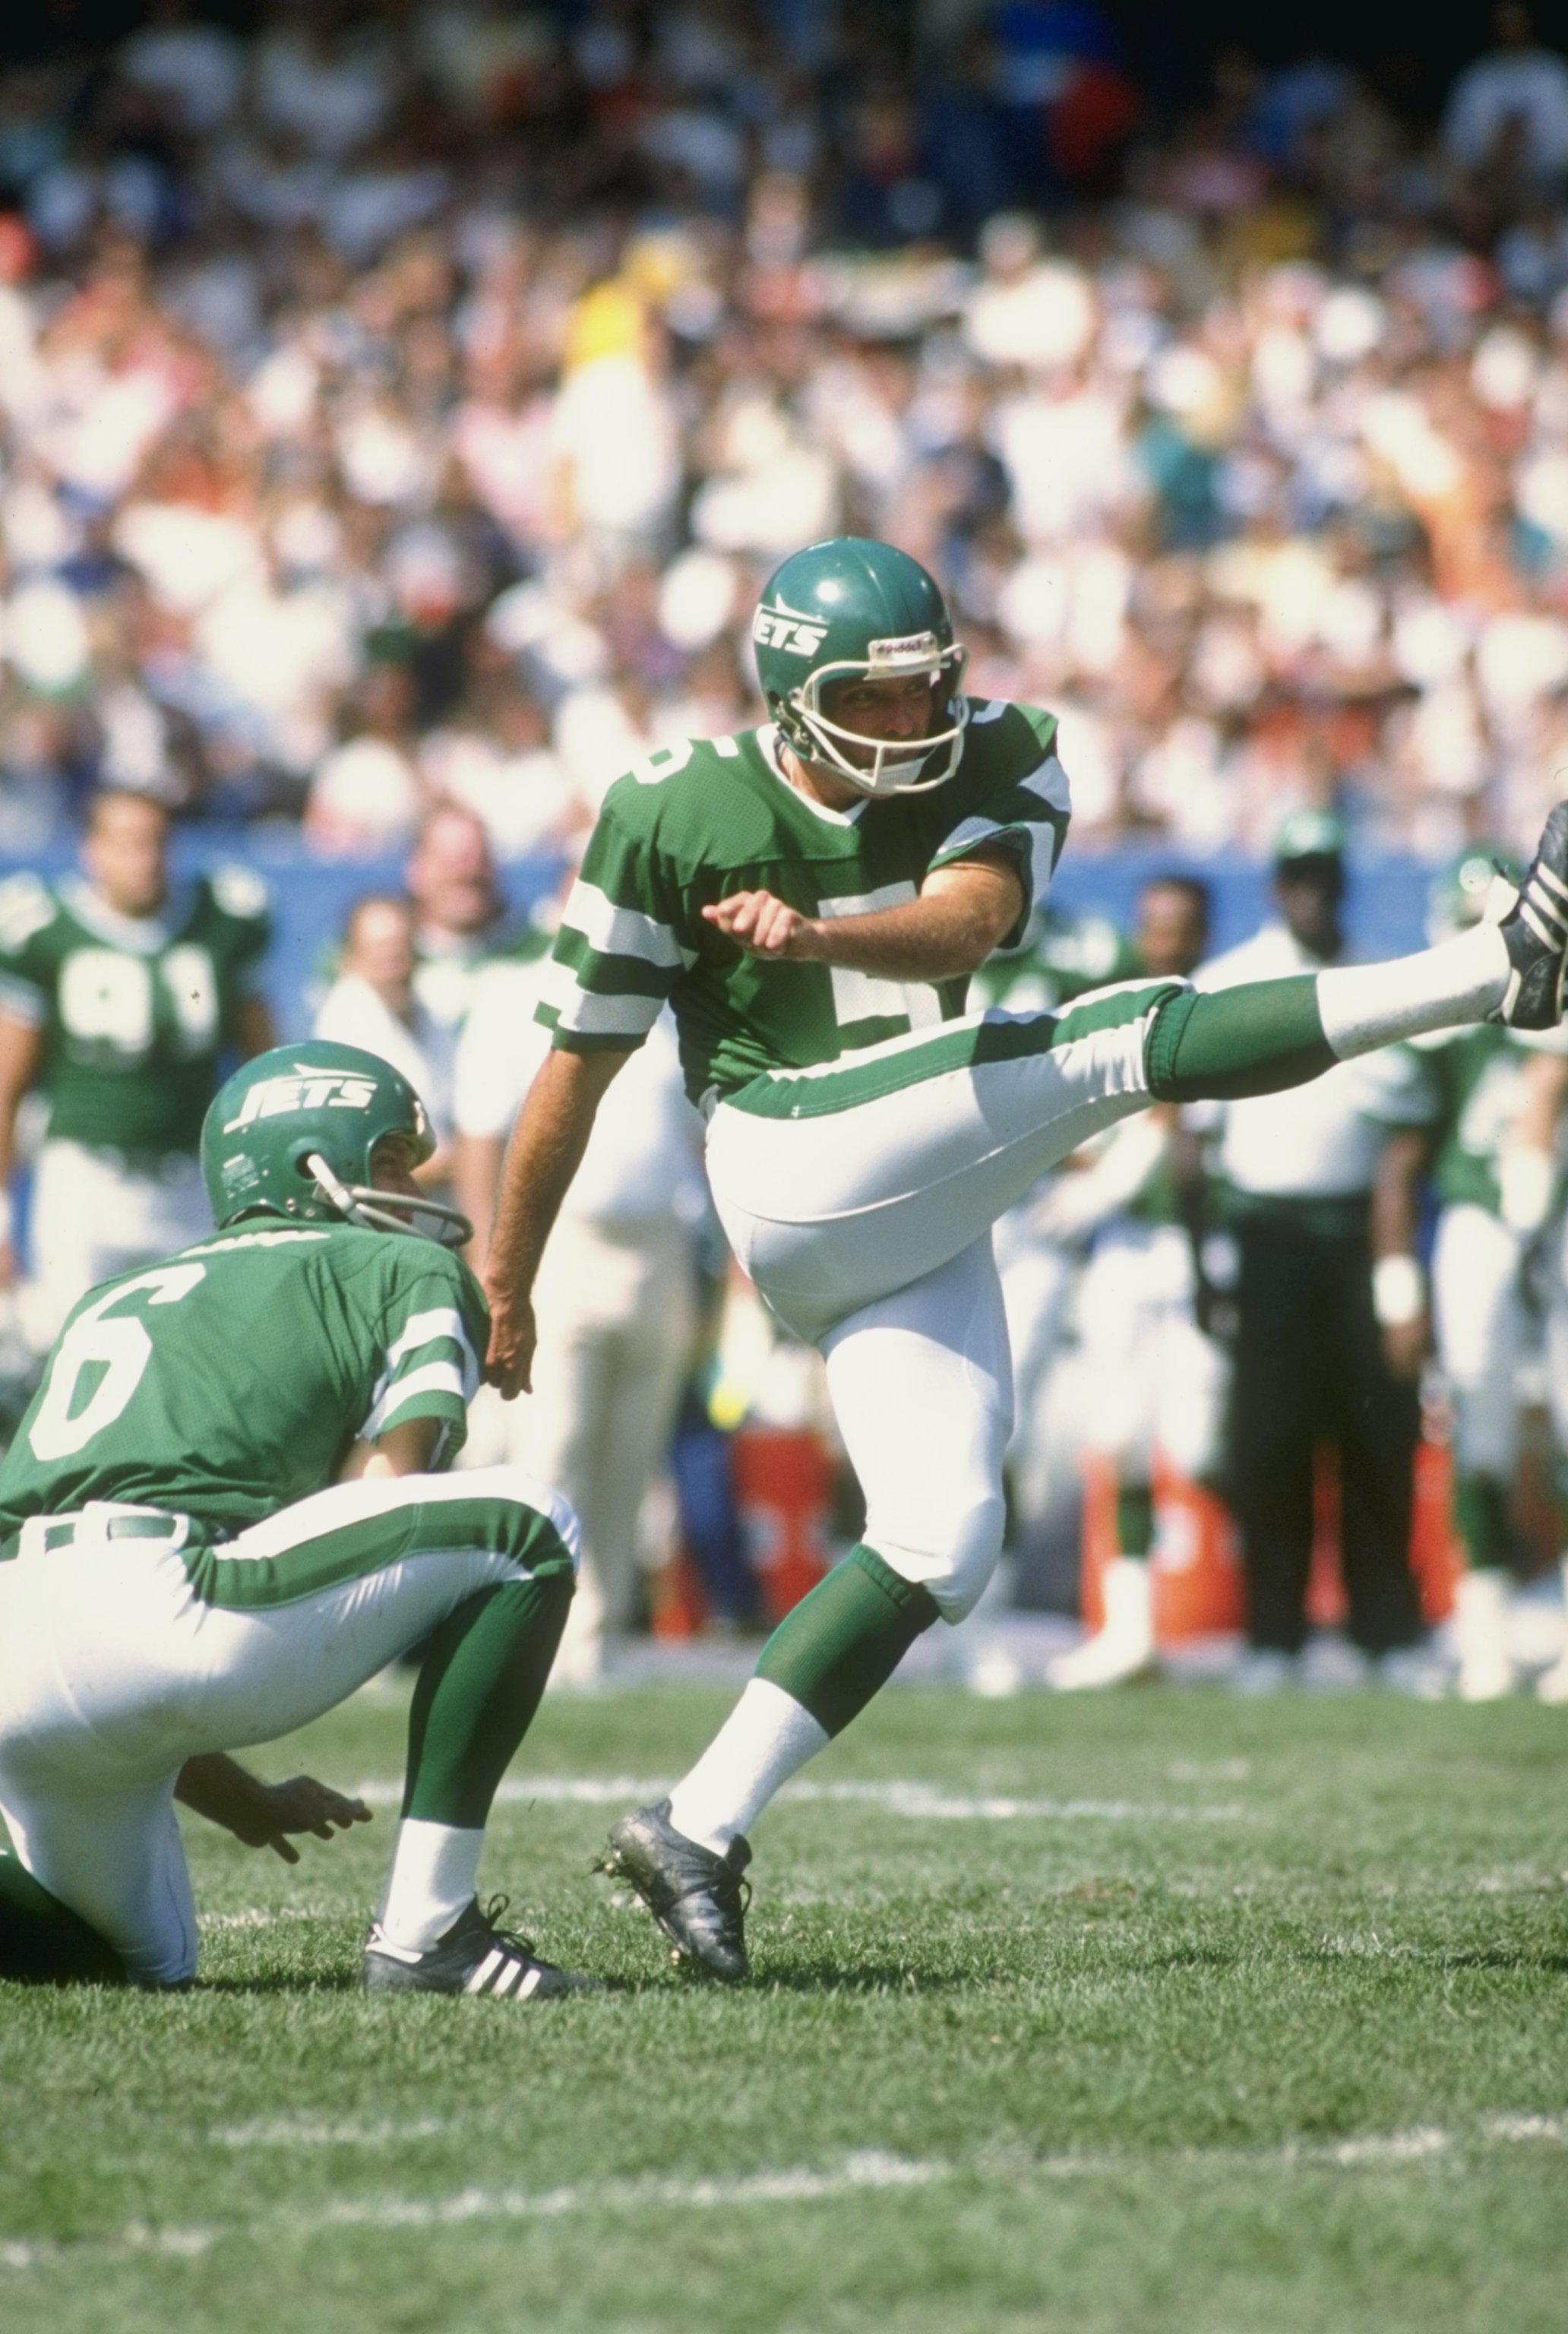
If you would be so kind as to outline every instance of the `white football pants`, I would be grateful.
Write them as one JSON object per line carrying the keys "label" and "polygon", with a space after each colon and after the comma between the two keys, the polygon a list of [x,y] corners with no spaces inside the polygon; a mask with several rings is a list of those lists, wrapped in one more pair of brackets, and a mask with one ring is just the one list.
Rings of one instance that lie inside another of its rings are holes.
{"label": "white football pants", "polygon": [[563,1500],[507,1468],[481,1472],[344,1483],[295,1503],[219,1547],[223,1566],[256,1564],[259,1602],[240,1606],[204,1599],[193,1585],[180,1516],[165,1539],[109,1538],[103,1528],[112,1515],[157,1513],[105,1504],[81,1510],[72,1547],[30,1549],[0,1565],[0,1809],[24,1868],[109,1941],[139,1982],[163,1986],[186,1981],[196,1970],[197,1922],[172,1794],[188,1758],[272,1740],[322,1715],[414,1644],[480,1588],[529,1575],[516,1550],[547,1521],[555,1552],[576,1550],[575,1521]]}
{"label": "white football pants", "polygon": [[717,1106],[708,1128],[707,1165],[717,1209],[739,1260],[784,1325],[823,1351],[837,1419],[868,1504],[865,1539],[899,1574],[923,1584],[948,1621],[972,1610],[1000,1555],[1004,1514],[1000,1466],[1012,1423],[1011,1364],[990,1229],[1061,1157],[1149,1102],[1143,1050],[1157,1008],[1182,984],[1165,981],[1104,991],[1056,1017],[984,1013],[867,1048],[841,1064],[770,1074]]}

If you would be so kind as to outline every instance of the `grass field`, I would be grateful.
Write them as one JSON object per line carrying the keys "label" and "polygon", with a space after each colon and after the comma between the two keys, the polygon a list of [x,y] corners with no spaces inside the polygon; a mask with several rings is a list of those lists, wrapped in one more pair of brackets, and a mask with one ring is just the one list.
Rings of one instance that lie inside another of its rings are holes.
{"label": "grass field", "polygon": [[[1429,1707],[1370,1696],[1241,1704],[1209,1690],[1158,1689],[1092,1702],[975,1702],[935,1687],[889,1693],[759,1827],[752,1987],[724,1992],[680,1982],[649,1922],[588,1873],[624,1779],[673,1776],[728,1702],[725,1693],[653,1688],[547,1706],[497,1812],[485,1872],[547,1953],[608,1978],[601,1996],[520,2011],[499,2002],[365,2000],[354,1992],[359,1941],[395,1812],[288,1869],[189,1824],[204,1932],[202,1983],[172,1999],[0,1988],[0,2321],[7,2334],[184,2334],[184,2329],[755,2329],[1225,2334],[1554,2332],[1568,2324],[1568,1722],[1535,1706]],[[255,1763],[393,1787],[399,1765],[400,1695],[381,1686]]]}

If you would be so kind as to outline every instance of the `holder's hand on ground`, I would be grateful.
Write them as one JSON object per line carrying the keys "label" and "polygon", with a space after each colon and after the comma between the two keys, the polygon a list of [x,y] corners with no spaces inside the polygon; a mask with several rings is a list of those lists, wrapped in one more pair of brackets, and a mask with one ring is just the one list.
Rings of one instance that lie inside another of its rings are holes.
{"label": "holder's hand on ground", "polygon": [[233,1821],[229,1827],[246,1846],[270,1848],[286,1863],[298,1864],[301,1856],[287,1835],[304,1832],[329,1842],[337,1831],[373,1820],[370,1809],[359,1799],[350,1799],[310,1776],[300,1776],[264,1788],[251,1819]]}
{"label": "holder's hand on ground", "polygon": [[765,891],[738,892],[701,911],[703,917],[749,953],[770,959],[810,960],[816,955],[816,929],[813,921]]}
{"label": "holder's hand on ground", "polygon": [[532,1392],[531,1372],[537,1335],[532,1302],[486,1288],[491,1311],[491,1332],[484,1374],[485,1382],[497,1386],[504,1400],[513,1400],[521,1393]]}
{"label": "holder's hand on ground", "polygon": [[286,1835],[305,1832],[329,1841],[335,1830],[372,1819],[370,1811],[361,1799],[348,1798],[309,1776],[299,1776],[271,1785],[254,1776],[223,1752],[198,1755],[186,1762],[176,1783],[176,1798],[251,1847],[270,1847],[286,1863],[301,1860]]}

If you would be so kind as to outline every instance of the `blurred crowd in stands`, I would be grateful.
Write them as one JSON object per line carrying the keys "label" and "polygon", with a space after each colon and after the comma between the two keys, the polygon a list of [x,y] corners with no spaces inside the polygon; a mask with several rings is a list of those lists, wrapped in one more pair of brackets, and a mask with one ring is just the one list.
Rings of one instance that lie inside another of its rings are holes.
{"label": "blurred crowd in stands", "polygon": [[1151,836],[1180,850],[1261,849],[1292,807],[1337,806],[1357,841],[1447,854],[1475,834],[1525,841],[1568,754],[1568,73],[1518,6],[1500,8],[1433,130],[1414,130],[1352,68],[1318,60],[1272,72],[1222,53],[1207,101],[1176,115],[1139,87],[1094,0],[929,7],[914,40],[901,13],[822,0],[587,0],[526,10],[471,0],[259,5],[244,36],[171,1],[107,55],[60,52],[0,78],[0,854],[22,857],[71,828],[95,783],[132,784],[193,816],[296,823],[324,854],[398,849],[438,799],[469,805],[504,857],[570,847],[612,776],[660,743],[755,718],[745,625],[761,575],[800,542],[843,528],[890,536],[931,564],[952,593],[976,689],[1059,709],[1081,837]]}

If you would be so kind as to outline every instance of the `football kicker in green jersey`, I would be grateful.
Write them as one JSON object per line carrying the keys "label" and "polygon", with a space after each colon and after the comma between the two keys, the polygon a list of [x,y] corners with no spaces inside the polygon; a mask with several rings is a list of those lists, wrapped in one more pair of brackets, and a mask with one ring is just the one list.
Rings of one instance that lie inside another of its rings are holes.
{"label": "football kicker in green jersey", "polygon": [[0,1009],[46,1032],[40,1085],[48,1100],[51,1137],[132,1153],[195,1152],[236,1005],[258,989],[270,933],[265,887],[249,870],[228,866],[177,889],[161,913],[143,919],[120,916],[79,876],[49,884],[28,873],[0,883]]}
{"label": "football kicker in green jersey", "polygon": [[236,1533],[332,1482],[356,1436],[369,1441],[403,1420],[436,1418],[443,1432],[431,1468],[447,1467],[466,1437],[466,1415],[487,1340],[487,1314],[478,1285],[462,1260],[432,1242],[341,1225],[286,1226],[251,1217],[164,1261],[94,1289],[71,1315],[41,1386],[0,1468],[0,1540],[31,1516],[65,1514],[95,1500],[144,1503],[188,1514],[225,1534]]}
{"label": "football kicker in green jersey", "polygon": [[539,1016],[567,1051],[627,1048],[643,1040],[667,998],[676,1006],[687,1085],[694,1100],[733,1092],[770,1069],[813,1066],[964,1013],[967,979],[904,984],[819,963],[769,962],[747,954],[703,920],[701,910],[740,890],[765,890],[810,918],[865,914],[914,899],[929,872],[985,848],[1013,854],[1030,902],[1044,894],[1068,825],[1068,788],[1055,753],[1055,719],[1033,708],[974,699],[957,771],[939,788],[862,801],[843,813],[806,799],[780,771],[772,726],[710,741],[688,741],[653,754],[611,788],[564,913]]}

